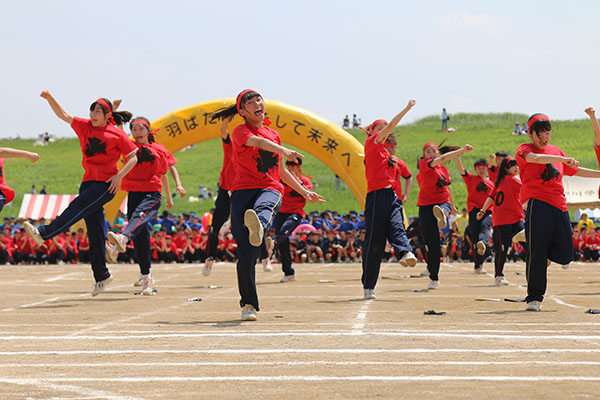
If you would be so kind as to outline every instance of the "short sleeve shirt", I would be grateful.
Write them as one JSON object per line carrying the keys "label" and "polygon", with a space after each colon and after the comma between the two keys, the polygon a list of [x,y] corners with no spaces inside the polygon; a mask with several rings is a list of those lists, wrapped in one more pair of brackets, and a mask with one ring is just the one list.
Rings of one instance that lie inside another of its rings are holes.
{"label": "short sleeve shirt", "polygon": [[156,143],[144,144],[135,144],[138,148],[136,154],[137,158],[137,162],[133,169],[122,179],[121,189],[130,192],[160,192],[162,189],[161,177],[166,173],[169,167],[169,162],[175,160],[169,151],[165,149],[162,145]]}
{"label": "short sleeve shirt", "polygon": [[417,179],[420,189],[417,204],[418,206],[422,206],[438,204],[449,202],[450,196],[450,191],[448,187],[451,183],[448,169],[444,165],[440,164],[434,167],[431,167],[431,163],[434,159],[426,159],[424,158],[419,160],[419,172],[417,175]]}

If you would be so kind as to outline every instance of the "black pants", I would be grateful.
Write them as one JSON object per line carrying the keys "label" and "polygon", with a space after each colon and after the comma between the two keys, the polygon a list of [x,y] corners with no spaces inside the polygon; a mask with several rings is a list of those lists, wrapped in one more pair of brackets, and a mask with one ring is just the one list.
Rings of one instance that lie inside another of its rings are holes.
{"label": "black pants", "polygon": [[139,265],[141,274],[146,275],[150,273],[151,263],[150,234],[148,227],[148,223],[157,213],[161,205],[161,193],[157,191],[153,192],[129,192],[127,210],[128,223],[122,234],[129,237],[133,241],[135,252],[135,258]]}
{"label": "black pants", "polygon": [[[524,229],[524,221],[519,221],[515,223],[503,225],[494,226],[493,237],[495,257],[494,259],[495,271],[495,277],[504,276],[503,271],[507,256],[512,244],[512,237],[517,233]],[[524,246],[526,249],[526,243],[522,243]]]}
{"label": "black pants", "polygon": [[287,277],[295,274],[295,271],[292,265],[292,260],[290,252],[290,236],[294,230],[302,221],[302,216],[294,213],[278,213],[275,218],[274,224],[275,232],[275,247],[279,253],[282,265],[282,270]]}
{"label": "black pants", "polygon": [[218,244],[218,237],[220,229],[230,216],[231,210],[231,204],[229,192],[223,188],[219,187],[217,198],[215,202],[215,210],[213,214],[212,221],[209,233],[207,248],[207,257],[216,257],[216,251]]}
{"label": "black pants", "polygon": [[[428,271],[429,271],[431,280],[439,280],[439,274],[441,251],[440,229],[432,210],[435,205],[428,205],[424,206],[419,206],[419,215],[421,226],[421,231],[423,242],[426,246],[427,250],[426,258]],[[436,204],[441,207],[444,213],[448,215],[451,209],[450,203]]]}

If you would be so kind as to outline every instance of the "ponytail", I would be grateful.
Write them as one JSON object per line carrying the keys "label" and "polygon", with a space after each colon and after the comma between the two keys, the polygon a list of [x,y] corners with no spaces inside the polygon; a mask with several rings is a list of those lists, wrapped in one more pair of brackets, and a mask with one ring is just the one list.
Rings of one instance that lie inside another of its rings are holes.
{"label": "ponytail", "polygon": [[508,173],[507,170],[514,165],[518,164],[517,163],[516,159],[512,157],[508,157],[503,160],[502,161],[499,167],[498,174],[495,182],[494,183],[496,187],[497,188]]}
{"label": "ponytail", "polygon": [[123,124],[130,121],[133,115],[131,112],[125,111],[114,111],[113,106],[111,101],[105,98],[99,98],[90,105],[90,112],[94,109],[97,104],[101,106],[103,113],[105,116],[109,113],[112,113],[112,117],[109,121],[110,124],[119,125]]}
{"label": "ponytail", "polygon": [[236,103],[230,106],[221,108],[211,114],[211,122],[214,122],[216,120],[223,120],[228,118],[234,116],[239,113],[240,108],[248,101],[253,98],[257,96],[262,97],[259,93],[253,90],[247,89],[238,94],[236,98]]}
{"label": "ponytail", "polygon": [[151,127],[150,122],[147,118],[140,116],[139,116],[132,119],[129,126],[131,131],[134,124],[141,124],[146,127],[149,133],[148,136],[148,140],[150,143],[154,143],[155,139],[154,134],[159,131],[157,130],[159,129],[152,131]]}

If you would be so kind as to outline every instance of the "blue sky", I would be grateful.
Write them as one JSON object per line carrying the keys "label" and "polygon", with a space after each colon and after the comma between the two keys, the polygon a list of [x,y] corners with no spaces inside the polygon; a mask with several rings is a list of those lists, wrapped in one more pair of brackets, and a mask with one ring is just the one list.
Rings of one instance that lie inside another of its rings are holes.
{"label": "blue sky", "polygon": [[598,51],[600,8],[599,2],[519,1],[486,2],[476,1],[291,1],[111,1],[6,1],[3,6],[0,88],[3,125],[0,137],[34,137],[45,131],[58,136],[75,136],[65,123],[57,119],[39,93],[48,88],[70,114],[87,117],[89,104],[97,97],[124,98],[122,108],[151,119],[197,102],[231,96],[246,88],[255,88],[265,97],[304,107],[339,124],[346,114],[358,113],[365,125],[378,118],[391,119],[412,97],[418,101],[404,122],[439,113],[444,106],[451,112],[544,112],[554,119],[586,118],[583,110],[588,104],[600,109],[600,56]]}

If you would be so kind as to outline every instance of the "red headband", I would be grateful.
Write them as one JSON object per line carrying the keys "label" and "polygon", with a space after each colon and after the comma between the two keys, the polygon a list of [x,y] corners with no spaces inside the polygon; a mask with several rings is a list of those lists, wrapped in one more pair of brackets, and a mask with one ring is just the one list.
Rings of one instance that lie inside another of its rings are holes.
{"label": "red headband", "polygon": [[427,147],[432,146],[436,148],[437,150],[438,146],[437,144],[432,142],[429,142],[427,143],[423,146],[422,151],[424,152]]}
{"label": "red headband", "polygon": [[[256,92],[260,97],[260,94],[254,90],[250,89],[247,89],[238,94],[238,95],[236,99],[236,105],[237,113],[241,115],[240,110],[241,112],[241,105],[240,103],[243,96],[249,92]],[[263,120],[263,123],[268,126],[272,123],[269,119],[265,117]]]}
{"label": "red headband", "polygon": [[[100,104],[105,109],[107,113],[111,113],[112,113],[112,110],[112,109],[106,101],[101,98],[100,98],[95,101],[95,102]],[[112,114],[111,115],[108,122],[113,125],[116,125],[116,123],[112,115]]]}
{"label": "red headband", "polygon": [[388,123],[387,121],[382,119],[378,119],[371,124],[367,130],[367,133],[370,135],[374,128],[378,123],[383,123],[387,125]]}
{"label": "red headband", "polygon": [[150,134],[153,134],[159,131],[159,129],[152,131],[149,123],[146,121],[142,119],[135,119],[135,120],[131,122],[131,125],[137,124],[141,124],[145,126],[148,130]]}
{"label": "red headband", "polygon": [[550,121],[548,117],[546,115],[542,114],[539,114],[529,120],[528,123],[528,132],[530,132],[531,127],[533,124],[534,123],[539,120],[545,120]]}
{"label": "red headband", "polygon": [[480,161],[479,162],[474,164],[474,168],[475,167],[482,165],[486,166],[487,167],[488,165],[486,161],[484,160]]}

